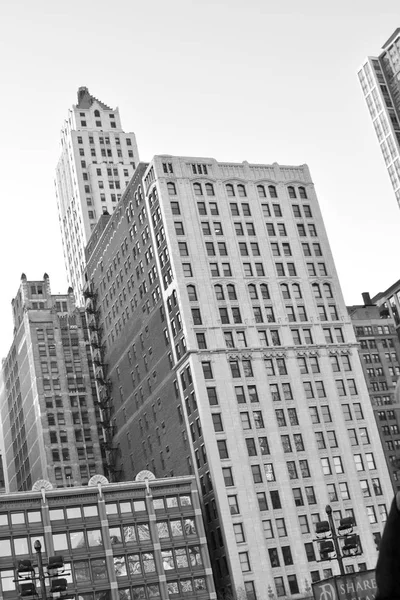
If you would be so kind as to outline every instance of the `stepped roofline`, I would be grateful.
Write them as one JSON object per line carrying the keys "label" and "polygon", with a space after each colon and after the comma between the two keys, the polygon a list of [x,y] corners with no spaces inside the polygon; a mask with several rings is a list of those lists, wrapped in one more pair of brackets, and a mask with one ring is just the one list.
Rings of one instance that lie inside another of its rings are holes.
{"label": "stepped roofline", "polygon": [[113,110],[113,109],[92,95],[90,93],[87,87],[82,86],[78,88],[77,96],[78,98],[77,108],[87,109],[91,107],[95,101],[97,103],[104,109],[107,110]]}

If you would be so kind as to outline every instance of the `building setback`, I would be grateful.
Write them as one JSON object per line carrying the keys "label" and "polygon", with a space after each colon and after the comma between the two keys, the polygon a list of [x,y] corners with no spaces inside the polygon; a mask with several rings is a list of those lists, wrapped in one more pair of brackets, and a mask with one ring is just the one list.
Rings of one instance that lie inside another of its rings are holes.
{"label": "building setback", "polygon": [[55,182],[57,203],[65,263],[68,281],[75,291],[77,303],[81,305],[82,279],[85,265],[84,250],[93,229],[101,214],[106,211],[111,213],[119,200],[133,173],[138,160],[138,153],[134,132],[127,133],[123,131],[118,108],[112,109],[90,94],[86,86],[78,89],[78,103],[71,108],[61,131],[61,156],[57,165]]}
{"label": "building setback", "polygon": [[[393,319],[388,314],[382,315],[382,309],[372,302],[368,293],[362,295],[366,304],[347,307],[353,324],[356,337],[360,344],[359,351],[364,372],[388,467],[391,476],[393,488],[395,492],[400,490],[398,474],[400,466],[400,406],[395,394],[395,388],[400,372],[399,360],[400,352],[400,344]],[[369,442],[363,434],[360,440],[354,431],[352,437],[352,445],[358,447]],[[361,471],[366,468],[360,454],[357,458],[357,468]],[[332,366],[335,371],[338,367],[336,357],[332,357]]]}
{"label": "building setback", "polygon": [[[184,477],[109,484],[103,476],[94,476],[85,487],[54,489],[48,481],[37,482],[33,490],[22,494],[7,494],[2,497],[0,519],[0,577],[1,593],[3,600],[16,600],[20,598],[15,570],[19,560],[31,560],[33,565],[37,566],[37,554],[33,546],[38,539],[42,545],[43,563],[47,566],[49,557],[63,555],[66,573],[58,575],[67,579],[69,596],[75,600],[146,600],[176,598],[210,600],[216,597],[212,577],[197,489],[193,477]],[[36,587],[40,595],[39,581]]]}
{"label": "building setback", "polygon": [[14,325],[14,339],[8,354],[2,365],[3,384],[0,395],[0,410],[3,429],[5,453],[3,457],[10,492],[30,490],[34,481],[43,478],[58,486],[86,484],[91,475],[103,472],[103,461],[100,448],[95,403],[96,391],[84,309],[76,308],[72,289],[65,295],[51,295],[49,276],[45,275],[42,281],[27,281],[26,275],[22,275],[20,288],[12,302]]}
{"label": "building setback", "polygon": [[385,163],[397,201],[400,207],[400,29],[398,27],[382,48],[383,52],[377,57],[368,57],[358,72],[358,76],[374,127]]}
{"label": "building setback", "polygon": [[[325,518],[325,505],[331,504],[336,522],[342,517],[355,515],[364,555],[344,560],[348,572],[376,565],[376,545],[386,519],[386,503],[392,496],[391,484],[358,353],[353,329],[345,305],[308,166],[294,166],[218,163],[215,159],[157,156],[147,165],[141,163],[113,215],[103,217],[87,246],[87,300],[103,422],[114,438],[109,441],[109,455],[116,476],[129,479],[138,468],[151,468],[157,475],[195,473],[199,482],[210,550],[218,589],[264,599],[267,592],[279,596],[308,592],[310,583],[337,571],[335,563],[319,564],[314,523]],[[356,448],[351,443],[353,430],[361,437],[366,432],[370,443]],[[356,455],[361,455],[366,468],[358,471]],[[332,355],[337,358],[338,370],[332,371]]]}

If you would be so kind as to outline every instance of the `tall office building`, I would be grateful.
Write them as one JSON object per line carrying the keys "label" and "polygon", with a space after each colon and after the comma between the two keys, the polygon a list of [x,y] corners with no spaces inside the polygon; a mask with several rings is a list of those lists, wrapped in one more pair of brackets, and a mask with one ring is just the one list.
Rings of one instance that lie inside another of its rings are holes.
{"label": "tall office building", "polygon": [[394,190],[397,202],[400,206],[400,27],[396,30],[383,46],[383,52],[377,57],[368,57],[358,73],[359,79],[376,133],[390,179]]}
{"label": "tall office building", "polygon": [[71,109],[61,131],[61,156],[57,166],[55,183],[59,218],[68,283],[75,291],[77,303],[81,305],[82,275],[84,268],[84,249],[99,217],[103,212],[112,212],[132,175],[138,160],[138,152],[134,132],[127,133],[123,131],[118,108],[112,109],[90,94],[86,86],[78,89],[78,102]]}
{"label": "tall office building", "polygon": [[218,589],[227,592],[231,586],[240,597],[260,598],[310,592],[310,583],[337,571],[336,562],[320,563],[314,523],[325,519],[325,506],[330,503],[337,524],[342,516],[355,516],[364,554],[344,559],[347,572],[375,566],[376,546],[393,492],[360,361],[353,329],[345,305],[308,166],[292,166],[219,163],[215,159],[156,156],[149,165],[140,164],[113,216],[102,217],[87,246],[87,308],[104,424],[114,434],[108,445],[116,460],[113,471],[128,480],[137,469],[148,468],[160,476],[194,472],[200,485],[207,532]]}
{"label": "tall office building", "polygon": [[392,318],[395,325],[397,334],[400,340],[400,280],[398,280],[386,290],[379,293],[372,298],[372,302],[380,307],[380,314]]}
{"label": "tall office building", "polygon": [[36,480],[44,478],[59,487],[86,483],[92,474],[104,472],[99,441],[95,402],[96,392],[84,309],[76,309],[72,289],[65,295],[51,295],[49,276],[45,275],[42,281],[27,281],[26,276],[22,275],[20,288],[12,302],[14,323],[14,339],[8,354],[2,365],[2,375],[3,383],[0,398],[0,410],[4,436],[4,467],[7,471],[9,491],[30,490]]}
{"label": "tall office building", "polygon": [[[394,321],[389,314],[382,314],[382,309],[372,302],[368,293],[363,293],[364,305],[349,306],[348,311],[354,327],[356,337],[360,344],[359,352],[382,444],[392,481],[394,492],[400,491],[399,473],[400,469],[400,405],[395,393],[395,386],[400,374],[399,358],[400,354],[400,342],[397,335]],[[332,357],[332,367],[337,370],[336,357]],[[359,442],[358,438],[353,436],[353,445],[358,446]],[[361,444],[368,443],[368,440],[362,439]],[[361,461],[358,468],[362,467]]]}

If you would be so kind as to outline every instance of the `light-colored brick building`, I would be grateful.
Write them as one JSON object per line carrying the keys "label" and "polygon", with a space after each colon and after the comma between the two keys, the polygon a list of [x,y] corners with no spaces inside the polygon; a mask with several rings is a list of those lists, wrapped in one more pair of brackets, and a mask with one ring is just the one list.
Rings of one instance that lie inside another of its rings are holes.
{"label": "light-colored brick building", "polygon": [[21,285],[12,303],[14,323],[14,339],[7,356],[2,362],[2,374],[3,384],[0,390],[0,409],[4,440],[3,462],[10,491],[30,490],[34,481],[43,478],[60,487],[86,483],[92,474],[104,472],[97,425],[99,410],[95,405],[96,394],[86,321],[85,310],[76,308],[72,288],[66,295],[51,295],[49,276],[45,274],[43,280],[28,281],[24,274],[21,278]]}
{"label": "light-colored brick building", "polygon": [[134,133],[125,133],[122,127],[118,108],[112,109],[90,94],[87,88],[81,87],[78,91],[78,102],[70,109],[61,131],[61,155],[57,166],[55,183],[58,211],[68,283],[73,287],[76,295],[77,303],[81,305],[82,279],[85,265],[84,250],[93,229],[101,214],[106,211],[111,213],[114,209],[131,177],[138,161],[138,152]]}
{"label": "light-colored brick building", "polygon": [[[195,473],[200,485],[208,538],[218,589],[259,598],[310,593],[310,583],[337,571],[336,562],[320,564],[313,524],[325,518],[325,506],[330,503],[336,523],[342,517],[355,515],[364,555],[345,559],[347,571],[374,567],[376,559],[375,537],[382,531],[393,492],[359,357],[353,328],[345,306],[314,187],[307,166],[258,165],[222,163],[209,158],[156,156],[149,165],[140,164],[113,216],[101,219],[87,247],[87,303],[99,389],[104,409],[103,419],[108,431],[112,423],[114,467],[122,478],[130,478],[135,468],[149,468],[159,474]],[[367,434],[369,443],[356,448],[350,443],[353,430],[360,437]],[[357,470],[355,454],[363,456],[365,471]],[[339,368],[332,369],[332,356]]]}

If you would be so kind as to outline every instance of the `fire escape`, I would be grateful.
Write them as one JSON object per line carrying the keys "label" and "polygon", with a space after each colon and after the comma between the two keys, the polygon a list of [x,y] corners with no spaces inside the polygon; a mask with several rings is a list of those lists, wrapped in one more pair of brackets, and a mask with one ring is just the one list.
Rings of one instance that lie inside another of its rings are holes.
{"label": "fire escape", "polygon": [[118,481],[121,473],[121,469],[117,467],[118,447],[113,441],[115,433],[115,428],[112,422],[113,407],[112,403],[111,390],[112,386],[111,381],[107,376],[107,365],[104,360],[105,349],[102,340],[102,328],[99,322],[99,310],[97,306],[97,294],[89,283],[84,290],[85,306],[87,317],[90,344],[94,370],[97,393],[97,399],[95,399],[95,403],[99,409],[101,433],[99,430],[99,438],[103,459],[103,463],[105,474],[112,482]]}

